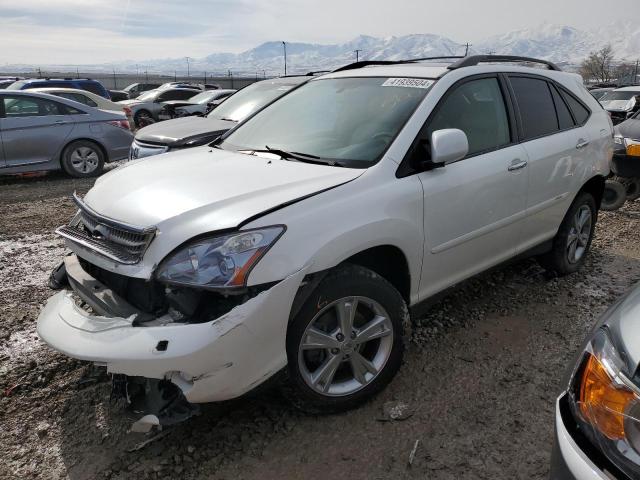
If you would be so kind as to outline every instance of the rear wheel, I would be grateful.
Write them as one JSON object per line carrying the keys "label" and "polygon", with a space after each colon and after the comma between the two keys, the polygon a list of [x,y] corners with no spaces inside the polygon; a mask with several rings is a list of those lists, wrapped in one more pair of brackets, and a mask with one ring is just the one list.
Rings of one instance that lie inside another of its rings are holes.
{"label": "rear wheel", "polygon": [[64,149],[61,160],[61,165],[64,171],[71,176],[79,178],[94,176],[100,174],[103,168],[105,160],[104,154],[99,146],[91,141],[83,140],[79,140],[71,143]]}
{"label": "rear wheel", "polygon": [[584,263],[593,238],[597,217],[597,211],[594,197],[589,193],[583,191],[574,201],[568,211],[553,241],[552,250],[539,258],[541,264],[548,270],[560,275],[567,275],[580,269]]}
{"label": "rear wheel", "polygon": [[390,283],[370,270],[354,265],[347,265],[338,268],[327,276],[310,296],[290,324],[287,336],[287,351],[293,398],[296,405],[304,410],[317,413],[341,411],[353,408],[370,398],[384,388],[395,375],[401,364],[404,347],[404,323],[408,321],[407,307],[401,295]]}
{"label": "rear wheel", "polygon": [[617,210],[625,203],[627,196],[626,187],[621,183],[614,180],[606,180],[601,205],[602,210],[609,211]]}
{"label": "rear wheel", "polygon": [[151,114],[151,113],[146,110],[141,110],[135,113],[134,122],[137,128],[142,128],[151,124],[156,123]]}

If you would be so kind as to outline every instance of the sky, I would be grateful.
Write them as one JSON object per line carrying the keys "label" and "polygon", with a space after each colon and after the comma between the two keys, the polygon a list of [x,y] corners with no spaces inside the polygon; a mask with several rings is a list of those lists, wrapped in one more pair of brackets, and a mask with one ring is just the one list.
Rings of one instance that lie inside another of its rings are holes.
{"label": "sky", "polygon": [[536,26],[544,22],[567,25],[583,30],[611,22],[639,17],[640,0],[617,0],[614,8],[606,8],[601,0],[324,0],[55,0],[0,0],[0,64],[65,64],[76,65],[163,58],[200,57],[219,52],[241,52],[266,41],[281,40],[292,42],[342,43],[362,34],[382,37],[415,33],[434,33],[448,37],[460,43],[476,41],[492,35]]}

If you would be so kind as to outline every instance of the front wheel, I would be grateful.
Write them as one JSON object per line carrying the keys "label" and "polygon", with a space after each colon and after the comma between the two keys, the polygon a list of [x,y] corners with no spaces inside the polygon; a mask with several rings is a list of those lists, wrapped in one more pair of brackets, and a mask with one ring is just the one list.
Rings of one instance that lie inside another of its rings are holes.
{"label": "front wheel", "polygon": [[344,265],[329,273],[307,300],[290,324],[287,336],[287,349],[290,379],[292,383],[294,401],[301,409],[317,413],[343,411],[355,407],[370,398],[384,388],[396,374],[401,364],[404,348],[404,327],[409,318],[407,307],[400,293],[386,280],[370,270],[356,265]]}
{"label": "front wheel", "polygon": [[565,275],[575,272],[581,268],[584,263],[593,238],[597,217],[597,210],[594,197],[590,193],[584,192],[577,196],[567,212],[553,241],[552,250],[538,259],[546,269],[559,275]]}

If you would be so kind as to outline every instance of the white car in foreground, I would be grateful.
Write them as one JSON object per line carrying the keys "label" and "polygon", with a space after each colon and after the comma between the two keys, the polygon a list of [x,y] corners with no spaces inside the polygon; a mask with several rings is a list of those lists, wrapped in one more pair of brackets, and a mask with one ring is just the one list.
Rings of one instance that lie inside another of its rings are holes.
{"label": "white car in foreground", "polygon": [[[213,144],[132,162],[101,177],[83,199],[76,198],[80,210],[70,225],[57,229],[73,253],[64,259],[71,288],[52,297],[39,316],[38,333],[45,342],[69,356],[104,365],[131,400],[165,407],[149,412],[152,423],[175,421],[175,404],[188,416],[193,403],[227,400],[244,394],[286,368],[298,403],[315,410],[347,410],[372,396],[392,379],[401,365],[410,307],[479,272],[522,253],[538,254],[546,267],[564,275],[581,267],[589,248],[612,152],[613,130],[609,117],[583,86],[579,77],[542,61],[549,69],[520,66],[507,57],[470,57],[449,65],[420,62],[361,62],[309,81],[244,121]],[[144,402],[145,393],[167,401]]]}
{"label": "white car in foreground", "polygon": [[636,288],[613,305],[603,316],[589,337],[564,385],[564,391],[558,399],[556,407],[556,437],[553,452],[550,479],[555,480],[620,480],[640,478],[640,288]]}

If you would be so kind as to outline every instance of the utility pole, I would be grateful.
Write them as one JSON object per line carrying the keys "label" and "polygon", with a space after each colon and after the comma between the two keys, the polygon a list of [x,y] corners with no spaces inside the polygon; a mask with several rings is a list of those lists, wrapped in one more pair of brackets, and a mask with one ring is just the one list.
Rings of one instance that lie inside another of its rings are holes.
{"label": "utility pole", "polygon": [[284,74],[286,77],[287,73],[287,65],[286,46],[286,42],[282,41],[283,48],[284,52]]}
{"label": "utility pole", "polygon": [[42,78],[41,69],[42,68],[38,67],[38,78]]}
{"label": "utility pole", "polygon": [[232,90],[234,85],[232,73],[229,69],[228,71],[228,75],[230,78],[231,84],[231,88]]}
{"label": "utility pole", "polygon": [[208,83],[207,82],[207,73],[205,70],[204,75],[204,84]]}
{"label": "utility pole", "polygon": [[635,66],[633,83],[636,84],[637,84],[638,80],[638,72],[640,61],[640,60],[636,60],[636,64]]}
{"label": "utility pole", "polygon": [[356,62],[360,61],[359,60],[359,53],[363,51],[361,49],[357,49],[355,50],[354,51],[356,55]]}
{"label": "utility pole", "polygon": [[115,68],[114,66],[112,70],[113,72],[113,77],[114,85],[114,89],[117,89],[117,84]]}
{"label": "utility pole", "polygon": [[139,66],[140,65],[136,64],[136,80],[139,80]]}
{"label": "utility pole", "polygon": [[468,56],[469,48],[473,45],[467,42],[465,45],[465,55],[464,55],[465,57]]}
{"label": "utility pole", "polygon": [[80,78],[79,75],[79,67],[77,67],[76,70],[77,77],[75,78]]}
{"label": "utility pole", "polygon": [[266,79],[266,70],[263,70],[263,78]]}
{"label": "utility pole", "polygon": [[189,61],[193,59],[191,58],[187,56],[188,57],[185,57],[187,64],[187,76],[189,79],[190,75],[190,68]]}

